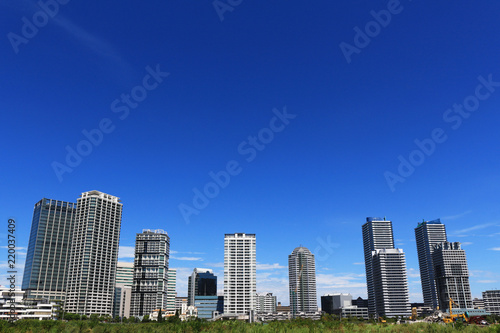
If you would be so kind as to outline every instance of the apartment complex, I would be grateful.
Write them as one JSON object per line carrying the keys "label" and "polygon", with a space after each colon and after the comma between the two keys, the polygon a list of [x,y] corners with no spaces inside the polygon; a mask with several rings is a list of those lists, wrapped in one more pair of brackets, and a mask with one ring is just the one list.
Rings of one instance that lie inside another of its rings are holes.
{"label": "apartment complex", "polygon": [[67,287],[65,310],[72,313],[89,315],[93,314],[104,315],[112,315],[117,262],[122,212],[122,205],[118,197],[96,191],[83,192],[80,198],[78,198],[71,244],[71,248],[68,266]]}
{"label": "apartment complex", "polygon": [[233,234],[225,234],[224,243],[224,314],[244,313],[255,309],[256,281],[256,238],[255,234],[237,233]]}
{"label": "apartment complex", "polygon": [[22,290],[26,292],[26,297],[34,299],[65,300],[66,284],[68,262],[70,254],[70,247],[76,209],[76,204],[74,203],[44,198],[35,204],[34,209],[25,267],[22,283]]}
{"label": "apartment complex", "polygon": [[315,257],[306,247],[296,247],[288,257],[289,273],[290,306],[292,313],[305,312],[317,312],[316,282]]}
{"label": "apartment complex", "polygon": [[168,267],[170,248],[170,239],[168,235],[164,230],[158,229],[156,230],[144,229],[142,233],[138,233],[136,237],[134,267],[134,280],[132,290],[131,311],[131,315],[136,316],[142,316],[151,314],[155,310],[167,310]]}
{"label": "apartment complex", "polygon": [[445,225],[441,223],[440,219],[429,221],[422,221],[415,229],[415,233],[418,256],[424,305],[435,309],[438,305],[438,300],[435,281],[434,267],[432,259],[432,254],[434,250],[434,245],[447,241]]}
{"label": "apartment complex", "polygon": [[483,292],[484,309],[491,314],[500,315],[500,290],[489,290]]}
{"label": "apartment complex", "polygon": [[473,309],[469,279],[469,275],[467,262],[465,252],[461,247],[460,242],[443,242],[435,245],[432,256],[434,267],[435,278],[440,310],[447,310],[449,307],[449,301],[450,297],[461,309]]}
{"label": "apartment complex", "polygon": [[256,312],[259,313],[276,313],[277,297],[272,295],[274,294],[270,293],[257,293],[256,298]]}

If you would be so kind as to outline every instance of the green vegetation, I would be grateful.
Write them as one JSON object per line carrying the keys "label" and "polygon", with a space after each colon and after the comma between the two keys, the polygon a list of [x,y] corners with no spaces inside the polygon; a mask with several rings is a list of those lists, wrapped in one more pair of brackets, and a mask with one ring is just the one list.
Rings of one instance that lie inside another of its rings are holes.
{"label": "green vegetation", "polygon": [[79,333],[116,333],[120,332],[133,333],[183,332],[181,333],[201,332],[269,332],[283,333],[292,332],[318,332],[395,332],[402,333],[433,332],[437,333],[444,332],[495,332],[500,333],[500,325],[493,325],[486,327],[482,327],[474,325],[453,325],[419,323],[398,325],[389,323],[385,324],[366,323],[346,320],[339,321],[329,316],[325,316],[320,320],[314,321],[306,319],[297,319],[290,321],[279,321],[262,324],[258,323],[250,324],[236,321],[210,322],[199,319],[183,322],[168,319],[162,322],[127,323],[104,323],[93,318],[88,320],[58,321],[21,320],[14,323],[0,320],[0,333],[41,333],[45,332],[54,333],[58,332]]}

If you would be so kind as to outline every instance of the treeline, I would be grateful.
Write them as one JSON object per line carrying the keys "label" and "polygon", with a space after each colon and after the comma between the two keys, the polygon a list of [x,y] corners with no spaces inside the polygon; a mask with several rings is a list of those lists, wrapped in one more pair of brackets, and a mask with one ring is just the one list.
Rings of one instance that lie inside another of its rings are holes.
{"label": "treeline", "polygon": [[210,322],[203,320],[195,320],[180,322],[170,322],[166,320],[162,322],[126,323],[105,323],[90,319],[85,320],[63,321],[46,320],[42,321],[34,320],[22,320],[12,323],[0,319],[0,333],[7,333],[54,333],[58,332],[77,333],[116,333],[120,332],[133,333],[141,333],[180,332],[184,333],[199,332],[279,332],[287,333],[292,332],[379,332],[439,332],[491,332],[500,333],[500,325],[492,325],[485,327],[473,325],[456,324],[454,325],[417,323],[413,324],[403,324],[399,325],[386,323],[382,324],[358,323],[346,321],[341,322],[325,315],[321,320],[298,319],[287,321],[278,321],[266,323],[248,323],[236,321],[226,321]]}

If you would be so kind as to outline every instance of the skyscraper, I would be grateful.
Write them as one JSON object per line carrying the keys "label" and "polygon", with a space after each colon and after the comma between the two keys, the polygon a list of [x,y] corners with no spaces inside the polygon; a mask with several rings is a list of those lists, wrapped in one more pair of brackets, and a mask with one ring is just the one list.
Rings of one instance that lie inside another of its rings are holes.
{"label": "skyscraper", "polygon": [[368,305],[369,312],[372,316],[376,313],[375,304],[375,294],[372,270],[372,252],[378,249],[394,249],[394,244],[392,226],[392,222],[378,217],[367,217],[366,222],[362,227],[364,251],[365,266],[367,283]]}
{"label": "skyscraper", "polygon": [[68,267],[66,310],[68,312],[89,315],[93,314],[106,315],[112,315],[117,262],[122,212],[123,207],[118,197],[96,191],[83,192],[80,198],[78,198],[72,240],[70,257]]}
{"label": "skyscraper", "polygon": [[411,314],[409,299],[409,293],[406,269],[405,255],[401,249],[378,249],[373,251],[372,260],[372,272],[375,306],[377,316],[382,316],[393,317],[400,316],[409,317]]}
{"label": "skyscraper", "polygon": [[438,299],[440,309],[446,311],[449,307],[449,301],[450,297],[461,309],[472,309],[472,300],[469,279],[468,267],[466,259],[465,252],[461,247],[460,242],[443,242],[435,245],[432,255]]}
{"label": "skyscraper", "polygon": [[256,281],[256,238],[255,234],[236,233],[234,234],[225,234],[224,243],[224,314],[244,313],[255,309]]}
{"label": "skyscraper", "polygon": [[197,296],[217,296],[217,277],[213,273],[212,269],[195,268],[192,273],[188,278],[188,305],[194,305],[196,295]]}
{"label": "skyscraper", "polygon": [[434,274],[434,269],[432,260],[433,246],[439,243],[448,241],[447,240],[445,225],[440,222],[440,219],[429,221],[420,222],[415,229],[415,233],[418,256],[422,289],[424,304],[435,309],[438,305],[438,299],[436,289]]}
{"label": "skyscraper", "polygon": [[296,247],[288,257],[289,273],[290,306],[292,313],[301,312],[317,312],[316,284],[315,263],[314,255],[305,247]]}
{"label": "skyscraper", "polygon": [[115,283],[114,301],[113,310],[113,317],[128,318],[130,315],[131,295],[133,282],[134,270],[134,263],[130,262],[118,262],[117,267]]}
{"label": "skyscraper", "polygon": [[131,315],[136,316],[142,316],[151,314],[156,309],[167,310],[168,269],[170,246],[170,239],[167,233],[160,229],[155,230],[146,229],[136,235],[135,255],[134,264],[134,282],[132,290],[131,311]]}
{"label": "skyscraper", "polygon": [[45,298],[51,300],[57,299],[64,300],[65,296],[67,269],[76,204],[68,202],[48,199],[44,198],[35,204],[27,255],[22,285],[22,290],[26,291],[26,298]]}
{"label": "skyscraper", "polygon": [[119,262],[117,263],[116,284],[122,284],[126,285],[131,286],[133,285],[134,267],[134,263],[132,262]]}

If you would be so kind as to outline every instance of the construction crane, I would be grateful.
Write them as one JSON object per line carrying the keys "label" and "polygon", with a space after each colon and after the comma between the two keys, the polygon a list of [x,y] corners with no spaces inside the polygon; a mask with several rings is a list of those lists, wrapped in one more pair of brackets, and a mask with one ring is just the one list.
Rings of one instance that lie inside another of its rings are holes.
{"label": "construction crane", "polygon": [[458,318],[462,318],[463,321],[468,322],[468,314],[467,312],[460,314],[453,314],[452,308],[453,304],[459,307],[459,305],[453,301],[453,300],[450,296],[449,301],[449,314],[448,316],[443,318],[443,321],[446,323],[450,323],[455,322]]}
{"label": "construction crane", "polygon": [[415,320],[416,320],[418,315],[417,313],[417,309],[418,308],[414,307],[412,309],[412,314],[410,318],[410,319],[414,321]]}

